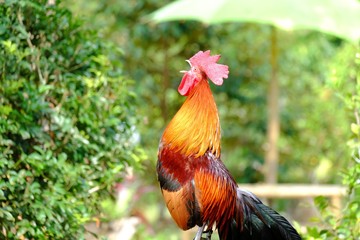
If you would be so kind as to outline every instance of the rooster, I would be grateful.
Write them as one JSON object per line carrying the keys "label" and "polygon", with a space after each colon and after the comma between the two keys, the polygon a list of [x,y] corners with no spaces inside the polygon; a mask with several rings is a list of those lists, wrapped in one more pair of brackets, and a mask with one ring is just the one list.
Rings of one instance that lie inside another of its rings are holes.
{"label": "rooster", "polygon": [[194,239],[199,240],[205,235],[206,239],[211,239],[212,229],[216,227],[221,240],[240,239],[279,239],[294,240],[301,239],[299,235],[287,220],[272,209],[265,205],[252,193],[239,188],[220,158],[220,126],[217,108],[208,82],[209,78],[215,85],[222,85],[224,79],[228,77],[228,66],[217,63],[221,55],[211,55],[209,50],[204,52],[200,51],[187,61],[190,65],[190,71],[181,71],[184,75],[178,89],[180,94],[187,97],[184,103],[165,129],[159,144],[157,168],[157,174],[164,200],[173,219],[181,229],[187,230],[197,225],[199,228]]}

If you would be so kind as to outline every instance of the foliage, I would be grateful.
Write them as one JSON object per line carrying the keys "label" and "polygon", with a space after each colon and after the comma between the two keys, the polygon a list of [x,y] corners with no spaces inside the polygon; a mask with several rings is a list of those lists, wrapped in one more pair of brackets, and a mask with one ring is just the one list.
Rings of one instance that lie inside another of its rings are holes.
{"label": "foliage", "polygon": [[342,172],[343,184],[347,186],[348,190],[344,208],[341,212],[341,219],[331,211],[332,207],[329,203],[328,199],[322,197],[318,197],[315,202],[321,214],[322,228],[309,227],[308,232],[307,239],[352,239],[356,240],[360,239],[360,94],[360,49],[357,49],[357,54],[354,47],[347,46],[338,56],[338,60],[333,67],[333,77],[330,85],[335,88],[345,103],[349,112],[354,116],[354,121],[347,129],[352,132],[352,136],[347,145],[352,154],[353,160],[347,168]]}
{"label": "foliage", "polygon": [[101,218],[99,209],[101,201],[111,196],[113,183],[120,180],[125,167],[130,165],[139,167],[143,154],[136,146],[136,119],[133,105],[136,96],[129,89],[130,81],[122,74],[121,50],[84,27],[84,23],[74,18],[68,10],[46,0],[31,1],[23,0],[17,1],[7,0],[0,4],[0,132],[0,238],[11,239],[84,239],[84,223]]}

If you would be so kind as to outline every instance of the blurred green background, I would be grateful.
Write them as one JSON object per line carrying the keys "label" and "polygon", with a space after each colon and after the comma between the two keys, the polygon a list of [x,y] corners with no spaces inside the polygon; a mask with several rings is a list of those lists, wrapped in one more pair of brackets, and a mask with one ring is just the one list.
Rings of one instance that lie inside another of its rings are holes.
{"label": "blurred green background", "polygon": [[[222,54],[221,62],[230,66],[230,76],[221,87],[212,87],[219,110],[222,133],[222,159],[238,183],[264,183],[264,159],[266,148],[268,87],[272,72],[271,59],[271,42],[273,31],[272,26],[252,23],[230,23],[207,25],[194,21],[165,22],[156,24],[148,19],[147,15],[172,1],[158,0],[120,0],[76,1],[64,0],[55,2],[47,1],[0,1],[2,14],[0,27],[1,43],[1,129],[2,163],[0,220],[5,223],[0,230],[5,239],[90,239],[95,238],[126,239],[126,234],[132,235],[131,239],[181,239],[182,234],[170,217],[162,199],[155,172],[158,142],[163,130],[185,99],[176,92],[182,76],[179,71],[189,68],[185,60],[198,51],[210,49],[213,54]],[[295,200],[277,200],[272,202],[272,206],[291,220],[297,220],[297,226],[306,239],[359,239],[359,190],[359,91],[359,44],[319,32],[305,30],[277,32],[280,123],[278,183],[345,184],[350,192],[344,199],[343,220],[339,220],[329,212],[327,199],[317,198],[317,208],[305,214],[296,212],[305,203]],[[35,181],[40,181],[39,188],[38,204],[49,200],[43,197],[45,187],[52,193],[49,182],[53,181],[55,187],[61,177],[66,182],[60,184],[58,197],[65,205],[48,204],[49,211],[40,220],[30,212],[38,210],[24,194]],[[64,219],[75,224],[66,224],[56,216],[67,215],[75,218]],[[53,159],[48,155],[55,156],[53,166],[37,165]],[[48,125],[54,133],[42,137]],[[12,185],[24,184],[23,188],[13,190]],[[54,171],[62,171],[54,177],[47,174]],[[24,123],[21,117],[26,113],[29,117]],[[79,207],[72,211],[72,203],[77,203]],[[28,100],[32,93],[36,92],[32,101]],[[29,105],[41,101],[42,106]],[[56,231],[69,233],[56,235]],[[83,225],[93,234],[84,231]]]}

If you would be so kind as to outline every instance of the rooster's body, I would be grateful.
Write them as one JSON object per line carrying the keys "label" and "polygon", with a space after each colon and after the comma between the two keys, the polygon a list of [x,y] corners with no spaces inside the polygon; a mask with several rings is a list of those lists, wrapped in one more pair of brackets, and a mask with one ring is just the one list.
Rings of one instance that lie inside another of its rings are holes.
{"label": "rooster's body", "polygon": [[301,239],[297,233],[287,220],[270,208],[262,204],[260,200],[250,192],[240,190],[220,159],[220,126],[217,108],[208,83],[208,77],[217,85],[222,85],[223,78],[227,78],[228,72],[227,66],[216,63],[221,56],[218,55],[211,57],[209,51],[198,53],[189,60],[192,69],[186,72],[179,87],[179,92],[188,98],[166,128],[160,142],[157,167],[158,177],[165,201],[170,213],[177,224],[181,229],[186,230],[198,225],[200,229],[195,239],[200,239],[205,226],[211,231],[212,227],[216,225],[221,239]]}

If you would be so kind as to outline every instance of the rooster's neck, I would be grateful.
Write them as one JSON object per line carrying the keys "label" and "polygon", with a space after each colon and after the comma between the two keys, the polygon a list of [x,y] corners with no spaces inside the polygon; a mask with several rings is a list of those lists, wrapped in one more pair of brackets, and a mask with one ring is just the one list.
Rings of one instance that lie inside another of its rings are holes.
{"label": "rooster's neck", "polygon": [[162,139],[162,143],[165,144],[173,150],[178,151],[187,156],[193,155],[197,157],[205,154],[208,150],[218,157],[220,156],[220,126],[217,108],[207,80],[201,80],[191,91],[186,100],[169,124],[165,130]]}

